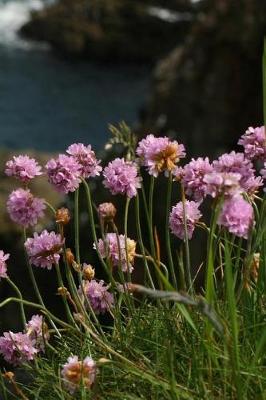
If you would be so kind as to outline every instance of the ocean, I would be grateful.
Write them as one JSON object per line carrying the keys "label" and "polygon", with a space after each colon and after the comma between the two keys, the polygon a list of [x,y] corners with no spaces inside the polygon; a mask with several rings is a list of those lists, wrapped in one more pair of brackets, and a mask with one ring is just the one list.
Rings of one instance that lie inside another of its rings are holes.
{"label": "ocean", "polygon": [[129,124],[134,124],[137,120],[139,110],[146,98],[149,86],[149,72],[147,68],[135,66],[109,65],[98,64],[94,62],[73,62],[61,58],[51,51],[47,45],[23,40],[17,34],[17,30],[28,20],[31,9],[39,9],[44,6],[41,0],[0,0],[0,146],[16,150],[30,148],[42,151],[60,151],[73,142],[83,142],[92,145],[96,150],[100,150],[104,145],[109,135],[108,124],[124,120]]}

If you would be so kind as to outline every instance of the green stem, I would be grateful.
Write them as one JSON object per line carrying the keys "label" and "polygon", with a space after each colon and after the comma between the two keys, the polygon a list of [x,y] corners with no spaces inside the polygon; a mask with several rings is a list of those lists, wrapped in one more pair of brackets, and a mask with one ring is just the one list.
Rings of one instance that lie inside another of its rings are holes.
{"label": "green stem", "polygon": [[186,285],[188,289],[188,292],[193,291],[193,285],[191,275],[191,271],[190,254],[188,238],[187,220],[186,211],[186,202],[184,188],[182,184],[181,186],[182,200],[183,210],[184,230],[185,237],[184,238],[185,247],[186,261]]}
{"label": "green stem", "polygon": [[170,172],[169,175],[167,189],[166,206],[165,233],[166,245],[168,261],[173,282],[173,285],[176,290],[177,288],[177,284],[172,255],[171,244],[169,228],[169,219],[171,203],[172,187],[172,175]]}
{"label": "green stem", "polygon": [[74,208],[74,220],[75,238],[75,250],[76,260],[79,265],[80,263],[80,258],[79,239],[79,188],[75,191]]}
{"label": "green stem", "polygon": [[[7,276],[6,280],[9,284],[14,290],[17,294],[20,300],[24,299],[23,298],[21,293],[19,289],[12,280],[8,277]],[[20,303],[20,306],[21,316],[24,328],[26,327],[26,319],[25,314],[24,307],[22,303]]]}
{"label": "green stem", "polygon": [[127,197],[126,202],[125,208],[124,223],[124,227],[125,245],[126,260],[127,272],[127,278],[128,282],[131,282],[131,278],[129,262],[128,257],[127,241],[128,231],[128,213],[129,209],[130,199],[131,198]]}

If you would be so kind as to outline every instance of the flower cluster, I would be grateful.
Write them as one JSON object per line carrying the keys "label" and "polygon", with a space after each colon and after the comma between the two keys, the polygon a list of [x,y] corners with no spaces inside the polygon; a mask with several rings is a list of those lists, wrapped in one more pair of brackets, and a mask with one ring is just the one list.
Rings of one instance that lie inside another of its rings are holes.
{"label": "flower cluster", "polygon": [[213,168],[210,162],[208,157],[204,158],[200,157],[197,159],[193,159],[187,164],[186,164],[182,170],[178,169],[175,173],[175,175],[179,175],[181,177],[181,181],[184,186],[185,192],[189,197],[193,198],[196,202],[202,201],[206,197],[207,193],[207,184],[204,179],[205,175],[213,172]]}
{"label": "flower cluster", "polygon": [[[193,202],[195,201],[190,201],[186,200],[184,206],[182,202],[177,203],[172,209],[170,216],[169,223],[171,231],[175,235],[180,239],[185,240],[185,225],[187,228],[187,233],[188,239],[191,239],[194,231],[196,222],[198,222],[201,216],[201,212],[199,210],[199,203]],[[184,224],[186,220],[186,225]]]}
{"label": "flower cluster", "polygon": [[53,159],[49,160],[45,167],[46,168],[49,182],[54,185],[57,191],[66,194],[70,192],[74,192],[78,187],[81,181],[80,176],[81,178],[81,167],[74,157],[69,156],[62,154],[60,154],[57,159]]}
{"label": "flower cluster", "polygon": [[42,175],[41,168],[36,161],[36,160],[26,155],[19,155],[18,157],[14,156],[12,160],[10,160],[6,163],[6,167],[5,171],[6,175],[14,177],[19,180],[23,183],[26,184],[36,176]]}
{"label": "flower cluster", "polygon": [[77,356],[73,356],[68,358],[67,363],[63,365],[63,370],[62,368],[61,374],[65,388],[72,394],[80,387],[82,386],[85,388],[90,389],[95,380],[97,371],[96,364],[91,357],[87,357],[80,362]]}
{"label": "flower cluster", "polygon": [[103,314],[108,311],[112,308],[114,303],[114,299],[113,294],[108,291],[109,287],[105,285],[103,279],[98,282],[95,280],[89,280],[91,281],[86,281],[83,287],[83,291],[80,287],[79,292],[81,294],[84,292],[92,308],[96,314]]}
{"label": "flower cluster", "polygon": [[151,134],[139,142],[136,152],[140,159],[141,164],[147,168],[149,174],[155,177],[157,177],[160,172],[165,172],[166,175],[173,171],[180,159],[185,157],[185,150],[184,146],[176,141],[172,141],[167,137],[156,137]]}
{"label": "flower cluster", "polygon": [[99,165],[100,163],[101,162],[96,159],[95,152],[92,150],[90,145],[86,146],[84,144],[80,143],[70,145],[66,151],[69,155],[73,156],[73,158],[77,161],[80,166],[80,172],[82,177],[85,178],[94,177],[99,175],[102,169],[103,168]]}
{"label": "flower cluster", "polygon": [[[113,266],[120,266],[121,264],[122,271],[131,273],[133,270],[134,256],[135,258],[136,243],[133,239],[127,238],[123,235],[118,235],[115,233],[107,233],[105,240],[100,239],[97,246],[100,253],[103,258],[109,257],[111,259]],[[96,244],[94,244],[94,248],[96,248]]]}
{"label": "flower cluster", "polygon": [[1,249],[0,252],[0,281],[2,277],[3,278],[7,278],[7,267],[6,262],[9,258],[10,255],[8,254],[4,254],[4,253]]}
{"label": "flower cluster", "polygon": [[264,161],[266,160],[266,139],[265,128],[266,127],[263,126],[259,127],[255,127],[257,128],[250,127],[246,130],[245,134],[239,139],[238,144],[243,146],[244,148],[244,152],[247,158],[251,160],[260,159]]}
{"label": "flower cluster", "polygon": [[7,203],[7,210],[10,216],[11,220],[20,225],[24,227],[33,226],[37,224],[39,218],[43,217],[45,208],[46,208],[44,200],[33,196],[29,189],[21,189],[14,190],[9,196]]}
{"label": "flower cluster", "polygon": [[25,333],[20,332],[16,333],[10,332],[4,332],[3,336],[0,337],[0,352],[3,356],[6,361],[15,366],[19,365],[24,362],[33,360],[38,351],[34,343],[29,336]]}
{"label": "flower cluster", "polygon": [[31,264],[32,264],[38,267],[50,269],[52,268],[52,265],[58,263],[60,258],[60,254],[64,241],[60,235],[52,231],[49,233],[46,229],[39,235],[35,231],[33,238],[28,238],[25,243],[25,247]]}
{"label": "flower cluster", "polygon": [[105,167],[103,171],[104,180],[103,182],[104,186],[110,190],[113,195],[120,194],[126,195],[130,198],[134,197],[137,193],[137,189],[141,187],[141,180],[138,174],[137,165],[133,162],[129,161],[125,161],[124,158],[116,158]]}

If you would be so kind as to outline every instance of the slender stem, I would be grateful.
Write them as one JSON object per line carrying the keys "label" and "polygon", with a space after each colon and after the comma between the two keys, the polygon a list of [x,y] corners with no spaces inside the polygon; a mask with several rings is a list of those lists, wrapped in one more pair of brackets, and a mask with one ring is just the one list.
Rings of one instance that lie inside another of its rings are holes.
{"label": "slender stem", "polygon": [[126,202],[125,208],[124,223],[124,227],[125,245],[126,262],[127,272],[127,278],[128,282],[131,282],[130,268],[129,264],[128,253],[127,243],[128,225],[128,213],[129,209],[130,199],[131,198],[127,197]]}
{"label": "slender stem", "polygon": [[79,238],[79,188],[75,191],[74,208],[74,220],[75,238],[75,250],[76,260],[79,265],[80,263],[80,257]]}
{"label": "slender stem", "polygon": [[184,230],[185,237],[184,238],[185,247],[186,261],[186,283],[188,290],[188,291],[193,290],[193,286],[192,282],[191,273],[190,253],[189,247],[188,236],[187,222],[186,207],[186,202],[184,188],[182,184],[181,186],[182,200],[183,210]]}
{"label": "slender stem", "polygon": [[151,252],[153,257],[156,258],[156,254],[155,247],[153,232],[153,204],[154,188],[155,180],[153,176],[152,175],[150,182],[149,197],[149,201],[148,220],[149,232],[150,240]]}
{"label": "slender stem", "polygon": [[137,230],[138,240],[143,258],[147,274],[148,277],[152,288],[155,289],[155,285],[154,285],[153,281],[149,268],[146,258],[145,253],[145,249],[143,243],[142,235],[141,230],[140,218],[139,203],[139,198],[138,193],[135,200],[136,221]]}
{"label": "slender stem", "polygon": [[[19,289],[12,280],[8,277],[7,276],[6,280],[9,284],[14,290],[17,294],[21,301],[23,299],[22,295]],[[23,303],[20,303],[20,306],[21,316],[24,328],[26,327],[26,319],[25,314],[24,307]]]}
{"label": "slender stem", "polygon": [[[75,324],[75,321],[70,310],[66,297],[67,296],[62,295],[62,298],[66,312],[69,321],[70,321]],[[59,286],[63,288],[64,287],[64,283],[62,277],[59,265],[56,261],[55,264],[55,265],[57,276],[57,278]]]}
{"label": "slender stem", "polygon": [[172,255],[171,244],[169,228],[169,219],[171,203],[172,185],[172,175],[173,174],[169,173],[168,183],[167,187],[166,208],[165,230],[166,247],[167,251],[168,262],[173,282],[173,286],[177,289],[177,284]]}

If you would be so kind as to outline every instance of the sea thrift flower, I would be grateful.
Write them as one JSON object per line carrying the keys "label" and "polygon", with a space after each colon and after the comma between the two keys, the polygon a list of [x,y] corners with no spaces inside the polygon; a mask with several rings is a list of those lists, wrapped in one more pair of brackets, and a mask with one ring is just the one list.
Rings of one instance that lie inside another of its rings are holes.
{"label": "sea thrift flower", "polygon": [[81,385],[89,390],[95,380],[97,371],[96,364],[91,357],[86,357],[83,361],[79,361],[78,356],[73,356],[68,358],[67,363],[63,365],[63,368],[61,372],[64,384],[67,389],[72,395]]}
{"label": "sea thrift flower", "polygon": [[263,126],[259,127],[255,127],[257,128],[250,127],[247,129],[244,135],[242,135],[238,142],[238,144],[243,146],[244,148],[244,152],[247,158],[251,160],[258,159],[260,159],[264,161],[266,160],[266,139],[265,128],[266,127]]}
{"label": "sea thrift flower", "polygon": [[116,158],[105,167],[103,173],[104,178],[103,185],[110,190],[112,194],[126,194],[130,198],[134,197],[137,193],[137,189],[141,187],[141,179],[138,175],[137,167],[135,163],[130,161],[125,161],[124,158]]}
{"label": "sea thrift flower", "polygon": [[5,171],[6,175],[14,177],[26,184],[32,179],[36,176],[41,175],[42,175],[41,168],[38,164],[35,159],[31,158],[28,156],[19,155],[18,157],[14,156],[12,160],[10,160],[6,163],[6,167]]}
{"label": "sea thrift flower", "polygon": [[[172,209],[170,214],[169,223],[171,231],[175,235],[180,239],[185,239],[185,231],[184,214],[184,210],[183,203],[179,201]],[[199,210],[199,203],[193,202],[195,201],[191,201],[185,200],[185,210],[187,230],[187,235],[190,240],[194,231],[196,222],[199,220],[202,214]]]}
{"label": "sea thrift flower", "polygon": [[102,169],[103,168],[99,165],[100,161],[97,160],[94,151],[92,150],[90,145],[86,146],[85,145],[81,143],[76,143],[78,144],[73,144],[69,146],[66,152],[70,155],[74,157],[76,161],[80,164],[81,168],[81,174],[83,178],[85,178],[94,177],[99,175]]}
{"label": "sea thrift flower", "polygon": [[204,176],[203,180],[206,184],[206,193],[212,196],[212,197],[216,197],[222,194],[226,196],[232,196],[243,191],[243,190],[240,186],[241,175],[237,173],[212,172],[213,173],[207,174]]}
{"label": "sea thrift flower", "polygon": [[229,232],[237,236],[247,239],[250,230],[253,224],[254,214],[252,206],[245,200],[239,195],[235,196],[225,200],[218,220],[218,224],[227,228]]}
{"label": "sea thrift flower", "polygon": [[0,352],[3,356],[6,361],[15,366],[19,365],[24,362],[28,361],[33,360],[38,351],[30,337],[27,334],[19,332],[20,333],[14,333],[10,331],[4,333],[0,338]]}
{"label": "sea thrift flower", "polygon": [[55,217],[56,223],[64,225],[66,225],[70,222],[70,218],[71,219],[69,210],[66,208],[62,207],[56,211]]}
{"label": "sea thrift flower", "polygon": [[7,203],[7,210],[10,216],[11,220],[25,227],[37,225],[38,219],[44,216],[44,211],[46,207],[43,199],[39,198],[33,196],[29,189],[24,189],[20,188],[12,192],[9,196]]}
{"label": "sea thrift flower", "polygon": [[53,264],[58,263],[60,258],[60,252],[62,248],[64,242],[60,235],[53,232],[49,232],[45,229],[39,236],[35,231],[33,238],[28,238],[25,243],[25,247],[31,263],[38,267],[44,268],[51,269]]}
{"label": "sea thrift flower", "polygon": [[172,141],[167,137],[156,137],[153,135],[149,135],[140,141],[137,148],[136,152],[139,157],[141,162],[147,169],[149,174],[155,177],[157,177],[160,172],[165,172],[166,175],[173,171],[180,159],[185,157],[185,150],[184,146],[176,141]]}
{"label": "sea thrift flower", "polygon": [[[134,256],[135,258],[136,242],[128,237],[125,241],[125,235],[119,235],[118,237],[116,233],[107,233],[105,240],[104,242],[101,238],[98,242],[98,248],[100,253],[103,258],[110,257],[114,267],[115,266],[119,266],[121,262],[122,271],[131,273],[133,270]],[[94,243],[94,248],[96,247]]]}
{"label": "sea thrift flower", "polygon": [[31,319],[28,322],[26,326],[26,332],[27,334],[31,339],[37,349],[44,351],[45,346],[45,342],[49,340],[50,336],[49,333],[48,328],[44,320],[43,316],[39,315],[33,315]]}
{"label": "sea thrift flower", "polygon": [[8,254],[4,254],[4,253],[1,249],[0,252],[0,281],[2,277],[3,278],[7,278],[7,267],[6,262],[9,258],[10,255]]}
{"label": "sea thrift flower", "polygon": [[117,211],[113,203],[111,203],[105,202],[107,203],[103,203],[98,206],[98,213],[100,218],[104,221],[112,221],[115,217]]}
{"label": "sea thrift flower", "polygon": [[57,159],[52,159],[46,164],[45,168],[47,169],[48,179],[50,183],[54,185],[58,192],[64,193],[66,194],[70,192],[74,192],[78,187],[81,181],[81,167],[74,157],[60,154]]}
{"label": "sea thrift flower", "polygon": [[[114,299],[113,294],[108,291],[109,287],[105,285],[103,279],[98,282],[95,280],[88,281],[88,279],[84,284],[84,292],[92,308],[96,314],[100,314],[101,313],[103,314],[111,308],[113,307]],[[82,293],[81,289],[79,289],[79,292]]]}
{"label": "sea thrift flower", "polygon": [[207,193],[207,185],[204,181],[204,176],[209,173],[213,172],[213,168],[209,161],[208,156],[204,159],[200,157],[197,159],[192,159],[190,163],[189,163],[183,167],[182,176],[181,180],[184,186],[185,192],[188,196],[192,197],[196,201],[202,201]]}

